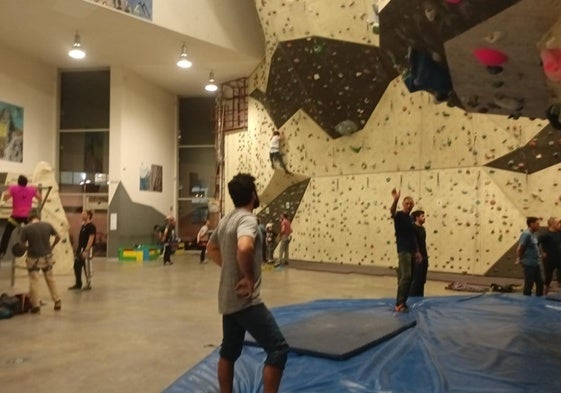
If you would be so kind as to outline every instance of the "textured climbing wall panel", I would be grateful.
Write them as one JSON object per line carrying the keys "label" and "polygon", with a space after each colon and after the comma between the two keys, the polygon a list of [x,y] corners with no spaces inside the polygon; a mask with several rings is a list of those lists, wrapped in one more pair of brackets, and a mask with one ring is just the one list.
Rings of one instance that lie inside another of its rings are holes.
{"label": "textured climbing wall panel", "polygon": [[[560,164],[553,160],[532,174],[510,168],[501,169],[486,165],[532,145],[546,149],[552,155],[561,148],[549,143],[557,134],[544,131],[547,121],[470,112],[435,103],[434,97],[424,92],[410,93],[400,77],[396,77],[388,86],[361,130],[336,139],[331,138],[309,114],[299,110],[278,128],[262,103],[250,98],[248,132],[229,133],[226,137],[226,162],[228,179],[241,169],[256,174],[260,194],[281,194],[291,181],[271,169],[268,157],[268,143],[272,132],[278,129],[284,137],[285,160],[290,170],[298,176],[311,178],[293,220],[294,238],[291,248],[291,258],[313,261],[395,267],[397,262],[393,224],[389,216],[392,187],[400,188],[403,195],[411,195],[417,203],[416,208],[426,210],[426,225],[431,271],[436,271],[490,275],[499,272],[520,276],[521,270],[513,265],[513,247],[525,225],[525,216],[532,215],[546,218],[558,214],[561,199]],[[257,4],[265,28],[268,43],[265,60],[250,78],[251,89],[265,89],[270,78],[269,65],[278,42],[316,35],[358,43],[366,43],[352,25],[349,30],[327,25],[341,12],[341,20],[350,25],[351,1],[259,1]],[[289,10],[317,10],[316,21],[305,26],[302,17],[292,26],[294,19],[278,21],[279,11]],[[491,6],[506,9],[512,1],[490,2]],[[483,2],[461,1],[467,9]],[[413,8],[429,2],[414,2]],[[313,31],[319,26],[326,30],[322,32]],[[489,17],[499,10],[490,10]],[[366,4],[357,2],[359,8]]]}
{"label": "textured climbing wall panel", "polygon": [[279,42],[272,57],[266,91],[254,90],[251,95],[263,104],[277,127],[282,127],[300,108],[313,118],[333,139],[362,129],[389,83],[397,74],[389,58],[376,47],[320,37],[309,37],[295,40]]}
{"label": "textured climbing wall panel", "polygon": [[[524,178],[520,176],[509,176],[505,173],[506,177],[501,180],[500,176],[496,176],[493,171],[483,167],[481,171],[481,180],[482,192],[478,199],[480,218],[477,230],[480,241],[478,246],[479,260],[479,267],[474,273],[483,274],[491,270],[498,259],[516,243],[522,230],[526,227],[525,218],[526,212],[518,207],[519,199],[512,198],[513,183],[518,188],[524,189]],[[514,265],[514,258],[510,262]]]}
{"label": "textured climbing wall panel", "polygon": [[369,28],[374,18],[373,6],[374,2],[370,0],[328,1],[322,0],[269,0],[261,1],[257,0],[256,5],[265,33],[267,44],[273,44],[279,41],[291,40],[315,35],[319,35],[354,42],[366,44],[377,44],[378,36],[373,34]]}
{"label": "textured climbing wall panel", "polygon": [[557,164],[561,162],[561,132],[548,125],[531,139],[524,145],[511,152],[500,157],[487,164],[487,166],[511,171],[533,174],[544,169]]}
{"label": "textured climbing wall panel", "polygon": [[69,224],[64,211],[60,197],[58,183],[56,182],[55,173],[51,165],[45,162],[39,162],[34,169],[33,177],[29,180],[34,184],[40,184],[44,187],[52,187],[41,212],[41,219],[52,224],[61,237],[60,243],[54,248],[53,253],[54,257],[57,262],[55,272],[59,274],[70,273],[73,269],[74,255],[70,241],[69,232]]}
{"label": "textured climbing wall panel", "polygon": [[[35,168],[32,176],[27,175],[30,183],[36,186],[40,184],[43,189],[41,194],[45,197],[47,194],[47,187],[52,187],[50,192],[45,201],[41,214],[41,220],[50,223],[57,231],[61,237],[60,243],[54,248],[53,253],[56,265],[54,270],[55,274],[67,274],[73,271],[73,252],[69,234],[69,225],[60,199],[59,190],[52,167],[47,162],[39,162]],[[10,185],[17,184],[17,179],[20,173],[8,173],[5,180],[5,184]],[[24,270],[16,270],[17,276],[26,276],[27,272]],[[25,265],[24,258],[21,258],[17,265]],[[11,250],[7,251],[11,254]],[[11,204],[11,202],[6,203]]]}
{"label": "textured climbing wall panel", "polygon": [[[293,223],[295,231],[291,255],[297,259],[389,267],[395,267],[397,262],[392,220],[388,217],[391,203],[390,191],[394,186],[400,188],[403,196],[410,195],[416,199],[416,209],[426,210],[427,219],[426,226],[431,270],[483,275],[518,237],[524,216],[504,195],[502,191],[481,168],[456,169],[419,171],[404,173],[340,176],[313,179],[302,202]],[[496,199],[502,202],[497,204]]]}
{"label": "textured climbing wall panel", "polygon": [[274,232],[278,234],[280,231],[280,226],[281,214],[286,213],[290,222],[294,219],[309,183],[309,179],[306,179],[297,183],[293,184],[279,192],[277,197],[263,208],[257,215],[262,224],[273,223]]}
{"label": "textured climbing wall panel", "polygon": [[[551,29],[547,31],[538,44],[538,50],[557,49],[561,48],[561,18],[553,25]],[[561,84],[547,79],[547,88],[550,99],[550,102],[557,104],[561,104]]]}
{"label": "textured climbing wall panel", "polygon": [[[561,12],[561,0],[522,0],[513,6],[490,18],[446,43],[446,53],[455,91],[468,111],[510,115],[515,117],[522,116],[544,118],[546,109],[550,103],[550,96],[547,89],[546,79],[541,66],[538,43],[546,33],[557,21]],[[506,60],[493,72],[487,72],[486,67],[478,61],[473,52],[482,48],[495,50],[506,56]]]}
{"label": "textured climbing wall panel", "polygon": [[446,59],[443,46],[444,42],[466,31],[505,9],[518,2],[520,0],[504,0],[498,1],[478,0],[460,1],[456,4],[451,4],[445,1],[429,0],[421,1],[399,0],[392,0],[380,11],[380,42],[381,48],[390,52],[398,65],[405,65],[409,46],[428,54],[434,54],[445,63]]}
{"label": "textured climbing wall panel", "polygon": [[547,123],[542,120],[532,120],[525,118],[516,119],[511,119],[501,116],[470,113],[466,113],[466,117],[471,119],[473,129],[478,131],[476,138],[478,142],[476,145],[479,159],[478,164],[485,164],[511,152],[527,143],[538,133],[539,133]]}

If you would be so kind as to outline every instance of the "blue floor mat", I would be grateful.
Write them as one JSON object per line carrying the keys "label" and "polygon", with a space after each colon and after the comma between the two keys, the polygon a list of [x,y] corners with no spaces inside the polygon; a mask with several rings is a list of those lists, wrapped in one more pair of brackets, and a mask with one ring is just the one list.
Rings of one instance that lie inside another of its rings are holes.
{"label": "blue floor mat", "polygon": [[[412,314],[402,313],[391,313],[387,307],[381,307],[362,310],[329,310],[295,322],[284,325],[281,329],[293,353],[314,356],[337,360],[347,359],[399,334],[403,331],[414,326],[417,322]],[[258,346],[253,337],[248,334],[245,341],[246,345]]]}
{"label": "blue floor mat", "polygon": [[545,298],[548,300],[556,301],[561,302],[561,293],[554,293],[549,295]]}
{"label": "blue floor mat", "polygon": [[[468,393],[483,392],[504,393],[559,392],[559,384],[555,376],[561,368],[561,347],[555,344],[561,342],[561,306],[545,299],[518,295],[493,294],[469,297],[457,296],[417,299],[410,299],[411,313],[417,320],[416,326],[351,358],[341,361],[290,353],[280,388],[280,393],[370,393],[374,392],[411,393]],[[330,311],[352,311],[376,309],[385,315],[393,315],[391,308],[395,299],[361,300],[324,300],[272,309],[280,327]],[[165,389],[166,393],[194,392],[215,393],[219,392],[216,370],[219,354],[218,348]],[[238,393],[262,393],[262,370],[266,355],[261,348],[245,346],[235,366],[234,391]]]}

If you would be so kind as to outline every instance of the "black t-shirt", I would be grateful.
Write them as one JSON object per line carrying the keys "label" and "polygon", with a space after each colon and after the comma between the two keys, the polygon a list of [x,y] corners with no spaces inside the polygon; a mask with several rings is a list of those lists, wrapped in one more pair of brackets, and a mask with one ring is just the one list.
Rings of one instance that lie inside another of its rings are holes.
{"label": "black t-shirt", "polygon": [[93,235],[95,240],[96,230],[96,228],[94,224],[90,222],[82,225],[79,236],[78,250],[83,251],[87,246],[90,235]]}
{"label": "black t-shirt", "polygon": [[542,249],[546,254],[547,260],[561,260],[561,232],[555,232],[547,231],[538,236],[538,242]]}
{"label": "black t-shirt", "polygon": [[397,247],[397,252],[409,252],[413,253],[417,251],[417,247],[416,236],[413,222],[409,214],[402,211],[397,211],[393,217],[394,222],[395,232]]}
{"label": "black t-shirt", "polygon": [[413,224],[414,229],[416,234],[417,242],[419,248],[419,252],[421,253],[423,260],[428,260],[428,254],[426,246],[426,231],[424,227],[419,225]]}
{"label": "black t-shirt", "polygon": [[175,241],[176,238],[175,233],[175,225],[168,224],[167,223],[166,228],[164,231],[165,237],[164,242],[171,242]]}

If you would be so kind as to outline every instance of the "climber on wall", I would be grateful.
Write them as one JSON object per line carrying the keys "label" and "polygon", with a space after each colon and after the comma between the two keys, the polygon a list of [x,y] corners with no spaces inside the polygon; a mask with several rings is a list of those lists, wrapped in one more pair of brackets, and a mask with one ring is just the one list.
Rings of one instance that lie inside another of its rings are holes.
{"label": "climber on wall", "polygon": [[286,174],[292,174],[288,170],[284,162],[280,147],[281,147],[281,143],[282,137],[278,131],[274,131],[272,136],[270,140],[270,148],[269,153],[271,164],[273,169],[275,169],[275,161],[278,161],[281,167],[282,167]]}

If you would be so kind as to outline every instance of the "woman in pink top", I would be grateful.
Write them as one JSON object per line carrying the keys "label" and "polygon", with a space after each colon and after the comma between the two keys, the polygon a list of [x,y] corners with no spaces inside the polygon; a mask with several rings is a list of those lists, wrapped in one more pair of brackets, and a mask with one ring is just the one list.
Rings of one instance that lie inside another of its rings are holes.
{"label": "woman in pink top", "polygon": [[28,180],[26,176],[20,175],[18,178],[18,184],[9,186],[7,191],[4,193],[3,200],[6,201],[12,198],[12,202],[13,206],[11,215],[6,225],[0,244],[0,258],[2,258],[6,251],[8,246],[11,234],[17,225],[28,222],[28,217],[32,207],[33,198],[37,198],[40,202],[41,198],[38,189],[34,186],[27,186]]}

